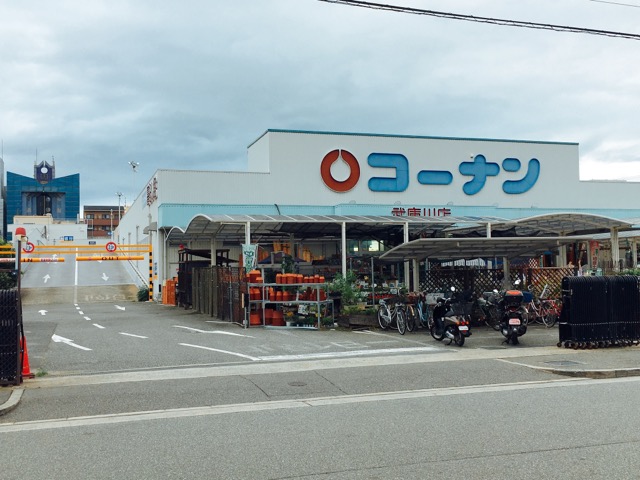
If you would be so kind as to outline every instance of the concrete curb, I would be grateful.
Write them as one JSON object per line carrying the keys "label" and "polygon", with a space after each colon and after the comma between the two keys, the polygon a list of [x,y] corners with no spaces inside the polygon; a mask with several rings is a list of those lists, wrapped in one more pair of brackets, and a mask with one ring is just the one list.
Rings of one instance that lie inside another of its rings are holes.
{"label": "concrete curb", "polygon": [[19,403],[23,393],[25,389],[21,388],[13,390],[8,400],[4,404],[0,405],[0,416],[4,415],[14,409]]}
{"label": "concrete curb", "polygon": [[547,372],[559,375],[573,377],[579,377],[595,379],[618,378],[634,376],[640,376],[640,368],[611,369],[593,370],[573,370],[539,367],[535,367]]}

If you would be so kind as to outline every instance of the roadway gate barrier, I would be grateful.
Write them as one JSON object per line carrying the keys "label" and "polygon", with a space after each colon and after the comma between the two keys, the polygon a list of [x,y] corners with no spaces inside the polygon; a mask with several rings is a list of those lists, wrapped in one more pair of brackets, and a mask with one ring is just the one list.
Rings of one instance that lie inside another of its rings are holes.
{"label": "roadway gate barrier", "polygon": [[16,288],[0,290],[0,385],[19,385],[22,379],[22,354],[20,346],[21,331],[22,327],[21,323],[19,289]]}
{"label": "roadway gate barrier", "polygon": [[559,346],[578,348],[591,348],[615,346],[637,345],[640,341],[640,277],[630,276],[600,276],[566,277],[562,279],[562,310],[559,323]]}

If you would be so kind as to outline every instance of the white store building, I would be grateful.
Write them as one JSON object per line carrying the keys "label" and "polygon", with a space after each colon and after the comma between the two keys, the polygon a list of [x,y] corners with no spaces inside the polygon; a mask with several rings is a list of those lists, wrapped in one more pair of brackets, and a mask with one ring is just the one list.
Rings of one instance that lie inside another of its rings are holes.
{"label": "white store building", "polygon": [[[583,226],[566,231],[554,231],[553,236],[589,234],[587,218],[604,217],[603,221],[592,226],[611,230],[612,240],[618,232],[640,223],[639,184],[630,182],[584,181],[579,180],[579,147],[577,143],[427,137],[276,130],[269,130],[248,146],[248,168],[247,172],[157,170],[122,219],[113,239],[122,244],[151,243],[154,252],[152,264],[155,296],[164,279],[175,277],[178,242],[193,248],[230,249],[230,258],[239,258],[242,243],[268,242],[270,238],[264,233],[285,221],[310,225],[333,225],[329,229],[313,231],[318,237],[331,238],[344,255],[345,236],[358,224],[400,224],[405,226],[402,242],[446,227],[475,226],[490,233],[491,226],[506,221],[550,214],[588,215]],[[321,239],[308,234],[304,245],[314,254],[325,254],[327,248]],[[305,229],[288,229],[291,239]],[[141,273],[150,267],[144,262],[136,262]],[[612,256],[615,261],[618,254],[612,248]]]}

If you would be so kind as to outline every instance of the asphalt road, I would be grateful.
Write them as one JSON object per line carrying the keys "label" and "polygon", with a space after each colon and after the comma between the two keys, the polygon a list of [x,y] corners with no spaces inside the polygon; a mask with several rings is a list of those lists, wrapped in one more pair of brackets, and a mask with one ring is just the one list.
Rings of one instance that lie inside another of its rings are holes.
{"label": "asphalt road", "polygon": [[72,255],[57,255],[64,260],[63,262],[26,263],[22,265],[23,274],[21,279],[22,295],[23,304],[44,307],[54,304],[63,304],[72,305],[82,302],[88,303],[135,300],[137,295],[137,289],[122,261],[75,261],[76,254]]}
{"label": "asphalt road", "polygon": [[108,301],[24,305],[24,320],[32,370],[39,376],[26,382],[19,406],[0,418],[0,479],[76,479],[97,478],[380,479],[469,478],[478,479],[603,478],[637,478],[640,421],[636,414],[640,377],[600,380],[561,377],[529,365],[586,353],[556,348],[557,329],[531,328],[518,347],[504,345],[499,333],[478,327],[462,349],[435,341],[423,330],[402,336],[394,331],[322,329],[245,328],[184,310],[157,304]]}
{"label": "asphalt road", "polygon": [[132,283],[130,276],[123,267],[122,261],[75,261],[76,254],[72,255],[57,255],[58,258],[63,258],[65,262],[25,263],[22,267],[23,273],[22,286],[26,288],[58,287],[79,285],[80,286],[96,286]]}

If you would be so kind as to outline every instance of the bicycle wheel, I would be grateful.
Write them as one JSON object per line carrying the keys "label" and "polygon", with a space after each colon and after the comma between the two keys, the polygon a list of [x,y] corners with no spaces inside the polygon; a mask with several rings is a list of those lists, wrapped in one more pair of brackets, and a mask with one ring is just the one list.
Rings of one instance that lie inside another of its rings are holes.
{"label": "bicycle wheel", "polygon": [[544,322],[545,327],[550,328],[551,328],[556,324],[557,320],[557,315],[553,313],[550,312],[545,315],[542,318],[543,324]]}
{"label": "bicycle wheel", "polygon": [[413,305],[407,305],[406,308],[406,319],[407,329],[409,332],[413,332],[416,329],[417,325],[417,320],[416,322],[417,317],[416,310]]}
{"label": "bicycle wheel", "polygon": [[418,306],[419,320],[421,327],[425,328],[429,328],[433,322],[432,317],[432,313],[428,306],[420,304]]}
{"label": "bicycle wheel", "polygon": [[444,329],[441,330],[443,331],[438,331],[438,329],[437,325],[435,321],[432,321],[429,330],[431,335],[435,340],[442,341],[444,337]]}
{"label": "bicycle wheel", "polygon": [[403,335],[406,333],[407,327],[407,323],[405,314],[402,308],[398,307],[397,306],[396,320],[397,328],[400,334]]}
{"label": "bicycle wheel", "polygon": [[488,314],[485,318],[485,323],[494,330],[496,331],[500,331],[500,320],[498,317],[498,313],[496,308],[490,308],[488,312]]}
{"label": "bicycle wheel", "polygon": [[377,312],[377,316],[380,327],[383,330],[387,330],[391,323],[390,311],[386,305],[380,305]]}

